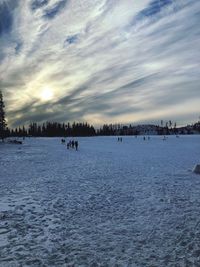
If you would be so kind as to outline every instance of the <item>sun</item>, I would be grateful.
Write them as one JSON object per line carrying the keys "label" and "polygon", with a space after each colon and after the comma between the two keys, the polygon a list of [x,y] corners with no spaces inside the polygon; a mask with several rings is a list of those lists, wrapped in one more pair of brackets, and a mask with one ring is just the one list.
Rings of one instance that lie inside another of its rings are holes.
{"label": "sun", "polygon": [[52,99],[54,95],[52,89],[48,87],[46,87],[42,89],[40,93],[40,97],[42,101],[48,101]]}

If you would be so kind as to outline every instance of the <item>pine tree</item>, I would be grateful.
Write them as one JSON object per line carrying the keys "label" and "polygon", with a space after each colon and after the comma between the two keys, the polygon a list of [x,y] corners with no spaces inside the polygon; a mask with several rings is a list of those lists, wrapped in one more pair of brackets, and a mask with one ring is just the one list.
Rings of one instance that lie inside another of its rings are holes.
{"label": "pine tree", "polygon": [[0,138],[3,140],[6,136],[6,126],[5,113],[4,109],[5,105],[4,104],[2,92],[0,90]]}

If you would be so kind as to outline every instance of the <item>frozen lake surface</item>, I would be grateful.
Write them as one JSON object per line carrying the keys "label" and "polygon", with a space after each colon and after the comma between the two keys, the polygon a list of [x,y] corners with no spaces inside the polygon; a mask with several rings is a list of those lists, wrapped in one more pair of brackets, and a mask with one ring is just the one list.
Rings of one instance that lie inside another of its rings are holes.
{"label": "frozen lake surface", "polygon": [[65,149],[67,145],[62,145],[59,138],[37,138],[26,139],[23,145],[0,144],[0,266],[4,267],[27,266],[78,266],[93,267],[98,266],[169,267],[196,267],[200,266],[200,176],[192,173],[193,166],[200,162],[200,136],[182,136],[178,138],[170,136],[166,141],[162,141],[161,137],[156,136],[147,141],[143,141],[142,137],[124,137],[122,143],[118,142],[116,137],[78,138],[80,146],[79,151]]}

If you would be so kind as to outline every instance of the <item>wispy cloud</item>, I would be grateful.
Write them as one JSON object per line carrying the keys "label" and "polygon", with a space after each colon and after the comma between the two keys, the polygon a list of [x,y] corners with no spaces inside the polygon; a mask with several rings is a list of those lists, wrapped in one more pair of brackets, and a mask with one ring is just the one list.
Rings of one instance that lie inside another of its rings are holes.
{"label": "wispy cloud", "polygon": [[[0,0],[0,87],[3,91],[5,98],[9,123],[15,125],[26,123],[35,120],[41,122],[45,120],[88,120],[92,123],[100,123],[112,121],[119,122],[141,122],[172,118],[184,122],[198,118],[200,111],[198,101],[200,97],[199,85],[200,77],[198,54],[200,43],[200,30],[199,26],[200,2],[193,0],[189,1],[185,0],[144,0],[140,1],[120,0],[21,0],[17,1],[5,0]],[[45,100],[41,96],[41,92],[48,89],[52,92],[54,98]]]}

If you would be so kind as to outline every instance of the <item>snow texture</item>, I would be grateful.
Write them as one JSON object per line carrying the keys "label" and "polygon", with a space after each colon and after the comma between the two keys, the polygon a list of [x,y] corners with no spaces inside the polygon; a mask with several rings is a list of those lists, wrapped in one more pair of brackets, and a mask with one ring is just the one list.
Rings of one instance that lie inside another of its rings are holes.
{"label": "snow texture", "polygon": [[200,267],[200,177],[192,172],[193,165],[200,163],[200,136],[182,136],[178,138],[171,136],[164,141],[157,135],[148,140],[144,141],[142,137],[124,137],[122,142],[118,142],[116,137],[79,138],[79,151],[67,150],[66,145],[61,144],[58,138],[35,138],[26,139],[23,145],[0,144],[0,266],[4,267],[33,266],[103,266],[164,267],[172,266],[181,267]]}

